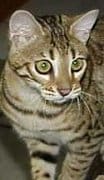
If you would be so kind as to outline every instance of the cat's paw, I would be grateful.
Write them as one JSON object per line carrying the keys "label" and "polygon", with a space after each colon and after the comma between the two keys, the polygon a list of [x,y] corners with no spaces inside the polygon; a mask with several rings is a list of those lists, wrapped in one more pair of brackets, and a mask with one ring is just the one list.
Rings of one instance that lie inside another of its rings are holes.
{"label": "cat's paw", "polygon": [[104,175],[100,175],[94,180],[104,180]]}

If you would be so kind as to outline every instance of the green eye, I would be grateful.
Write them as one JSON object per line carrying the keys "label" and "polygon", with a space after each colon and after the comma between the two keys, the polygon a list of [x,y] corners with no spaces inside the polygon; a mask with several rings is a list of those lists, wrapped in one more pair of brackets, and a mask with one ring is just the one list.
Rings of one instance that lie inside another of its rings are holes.
{"label": "green eye", "polygon": [[50,72],[52,68],[52,67],[51,63],[47,60],[40,60],[42,61],[38,61],[35,63],[35,67],[37,71],[38,72],[42,74],[46,74]]}
{"label": "green eye", "polygon": [[72,66],[71,67],[72,71],[76,72],[81,70],[84,64],[83,59],[79,58],[80,59],[77,59],[72,62]]}

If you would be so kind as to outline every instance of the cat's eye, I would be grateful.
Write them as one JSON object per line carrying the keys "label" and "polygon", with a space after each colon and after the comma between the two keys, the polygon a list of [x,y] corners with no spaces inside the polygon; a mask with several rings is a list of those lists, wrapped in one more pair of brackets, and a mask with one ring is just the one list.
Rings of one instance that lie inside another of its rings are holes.
{"label": "cat's eye", "polygon": [[72,62],[72,64],[71,68],[73,72],[76,72],[81,70],[84,64],[84,61],[80,58],[77,59]]}
{"label": "cat's eye", "polygon": [[35,68],[37,71],[38,72],[42,74],[46,74],[50,72],[52,68],[52,67],[51,63],[47,60],[39,60],[41,61],[36,61],[35,64]]}

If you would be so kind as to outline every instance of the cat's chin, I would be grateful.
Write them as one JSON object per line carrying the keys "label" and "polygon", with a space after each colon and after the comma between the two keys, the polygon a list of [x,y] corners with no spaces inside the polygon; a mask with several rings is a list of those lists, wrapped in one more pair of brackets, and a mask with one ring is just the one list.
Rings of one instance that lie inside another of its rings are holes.
{"label": "cat's chin", "polygon": [[80,95],[80,93],[76,93],[74,94],[70,94],[67,96],[44,96],[42,93],[41,96],[44,100],[45,101],[51,104],[63,105],[64,104],[69,104],[75,101],[76,101],[76,100]]}
{"label": "cat's chin", "polygon": [[72,103],[72,99],[66,99],[68,100],[64,99],[62,100],[56,100],[52,103],[57,104],[68,104]]}
{"label": "cat's chin", "polygon": [[67,99],[61,98],[63,99],[46,99],[44,100],[51,104],[63,105],[72,103],[73,100],[71,99]]}

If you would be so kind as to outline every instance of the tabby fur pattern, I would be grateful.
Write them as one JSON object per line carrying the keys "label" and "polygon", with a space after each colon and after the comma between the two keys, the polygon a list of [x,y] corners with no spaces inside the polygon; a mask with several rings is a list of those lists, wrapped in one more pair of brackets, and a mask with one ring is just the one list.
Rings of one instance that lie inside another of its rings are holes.
{"label": "tabby fur pattern", "polygon": [[9,119],[11,124],[25,142],[29,151],[30,157],[32,176],[33,180],[85,180],[90,167],[99,150],[104,155],[104,70],[104,18],[98,18],[99,10],[93,10],[77,16],[58,15],[38,17],[34,18],[33,15],[26,11],[22,10],[18,10],[10,17],[9,28],[10,50],[4,67],[2,71],[0,83],[0,103],[1,109]]}

